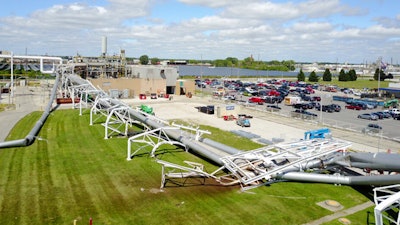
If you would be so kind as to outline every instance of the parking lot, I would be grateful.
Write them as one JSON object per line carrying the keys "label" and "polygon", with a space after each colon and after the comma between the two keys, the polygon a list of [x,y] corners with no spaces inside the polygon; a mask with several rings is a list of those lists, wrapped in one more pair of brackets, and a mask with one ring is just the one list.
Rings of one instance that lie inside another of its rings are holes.
{"label": "parking lot", "polygon": [[[347,109],[345,102],[333,100],[333,96],[342,96],[355,97],[355,96],[339,92],[335,93],[315,90],[315,93],[309,95],[321,97],[320,105],[338,104],[341,108],[340,112],[326,112],[314,108],[306,110],[311,114],[315,114],[315,116],[303,115],[299,115],[299,113],[294,113],[294,107],[284,104],[284,102],[271,104],[263,103],[264,104],[251,103],[247,102],[250,96],[244,96],[237,92],[230,92],[229,95],[234,96],[235,100],[215,96],[214,100],[223,102],[227,104],[238,104],[259,111],[268,111],[286,117],[290,117],[296,120],[306,120],[312,123],[318,123],[325,126],[341,128],[357,132],[364,132],[366,135],[377,136],[388,139],[399,141],[400,139],[400,131],[398,128],[400,124],[400,120],[395,120],[392,118],[385,118],[376,120],[358,119],[359,114],[376,112],[385,110],[381,105],[373,109],[357,110]],[[383,128],[378,130],[371,129],[367,129],[368,125],[372,123],[378,125]],[[202,91],[212,93],[213,89],[207,86],[206,88],[202,88]],[[277,106],[281,109],[266,107],[272,105]]]}

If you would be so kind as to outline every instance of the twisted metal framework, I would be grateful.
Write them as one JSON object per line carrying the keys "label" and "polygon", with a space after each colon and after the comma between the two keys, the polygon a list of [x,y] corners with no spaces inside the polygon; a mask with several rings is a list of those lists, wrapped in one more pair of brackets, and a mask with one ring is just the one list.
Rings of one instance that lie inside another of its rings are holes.
{"label": "twisted metal framework", "polygon": [[[383,225],[383,219],[389,220],[391,224],[400,225],[400,184],[396,184],[398,185],[393,185],[381,187],[374,188],[374,200],[376,207],[374,208],[375,222],[376,225]],[[385,212],[388,212],[391,211],[390,215],[386,215]]]}
{"label": "twisted metal framework", "polygon": [[[150,155],[151,157],[155,157],[155,153],[158,148],[162,145],[166,144],[173,145],[178,145],[182,146],[185,150],[185,151],[189,151],[188,150],[187,146],[180,142],[175,140],[171,139],[165,131],[174,129],[175,130],[179,129],[180,128],[172,127],[162,127],[157,129],[149,130],[131,137],[128,139],[127,156],[127,160],[131,160],[137,153],[150,146],[151,148]],[[137,145],[136,152],[135,150],[132,154],[131,152],[133,142],[135,144],[140,144],[142,145]]]}
{"label": "twisted metal framework", "polygon": [[279,174],[296,171],[304,171],[311,168],[322,167],[332,158],[332,154],[347,148],[352,144],[340,140],[314,139],[311,140],[271,146],[259,149],[225,157],[221,159],[224,163],[224,167],[230,171],[240,182],[242,186],[242,190],[245,190],[261,186],[271,182],[274,182]]}

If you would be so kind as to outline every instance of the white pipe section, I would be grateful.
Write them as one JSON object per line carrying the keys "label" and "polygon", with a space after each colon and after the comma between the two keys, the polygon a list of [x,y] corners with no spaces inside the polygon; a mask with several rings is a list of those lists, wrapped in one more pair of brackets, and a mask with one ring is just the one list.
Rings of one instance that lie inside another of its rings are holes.
{"label": "white pipe section", "polygon": [[[11,64],[13,64],[13,59],[36,59],[40,61],[40,69],[41,73],[47,74],[51,74],[55,72],[55,66],[53,62],[53,69],[51,70],[44,70],[43,65],[43,60],[56,61],[58,61],[61,66],[62,62],[62,58],[58,57],[40,56],[27,56],[21,55],[23,56],[18,55],[14,55],[12,54],[10,55],[0,55],[0,58],[10,58],[11,60]],[[11,68],[12,70],[12,67]]]}

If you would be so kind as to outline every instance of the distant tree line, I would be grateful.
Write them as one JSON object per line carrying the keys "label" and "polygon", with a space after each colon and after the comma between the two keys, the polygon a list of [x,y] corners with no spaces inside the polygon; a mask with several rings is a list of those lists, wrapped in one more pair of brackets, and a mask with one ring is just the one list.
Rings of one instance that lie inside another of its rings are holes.
{"label": "distant tree line", "polygon": [[[216,67],[232,67],[245,69],[279,71],[291,71],[295,70],[295,60],[286,60],[280,61],[276,60],[268,61],[264,61],[254,60],[253,57],[248,57],[242,60],[240,60],[234,57],[227,57],[226,59],[206,60],[186,60],[190,64],[204,64],[206,63]],[[143,55],[139,57],[140,64],[145,65],[151,64],[155,65],[159,64],[161,60],[158,58],[151,58],[147,55]],[[174,62],[174,60],[169,60],[170,62]]]}

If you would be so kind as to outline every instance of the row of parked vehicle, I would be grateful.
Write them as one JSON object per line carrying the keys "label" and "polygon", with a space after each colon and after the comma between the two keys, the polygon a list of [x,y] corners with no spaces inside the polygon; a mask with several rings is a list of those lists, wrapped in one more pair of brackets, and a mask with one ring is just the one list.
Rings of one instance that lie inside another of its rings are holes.
{"label": "row of parked vehicle", "polygon": [[314,109],[320,111],[332,113],[333,112],[340,112],[341,110],[341,106],[337,104],[332,104],[322,105],[318,102],[312,101],[313,102],[302,103],[298,103],[291,106],[294,107],[292,108],[305,110],[310,109]]}
{"label": "row of parked vehicle", "polygon": [[400,113],[399,109],[395,108],[393,109],[382,111],[373,112],[369,113],[365,113],[358,115],[358,118],[362,119],[375,120],[390,118],[392,118],[396,120],[400,120]]}

